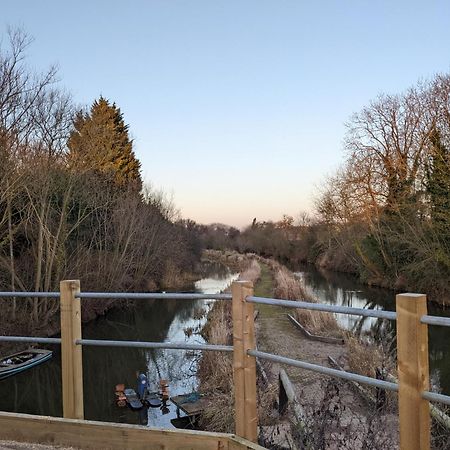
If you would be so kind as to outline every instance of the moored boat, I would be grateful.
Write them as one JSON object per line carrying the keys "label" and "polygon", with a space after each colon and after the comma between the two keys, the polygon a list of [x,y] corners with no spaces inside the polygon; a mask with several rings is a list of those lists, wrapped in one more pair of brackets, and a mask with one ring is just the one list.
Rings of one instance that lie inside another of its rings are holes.
{"label": "moored boat", "polygon": [[52,357],[53,352],[49,350],[37,349],[30,349],[0,358],[0,380],[19,373],[23,371],[31,368],[48,360]]}

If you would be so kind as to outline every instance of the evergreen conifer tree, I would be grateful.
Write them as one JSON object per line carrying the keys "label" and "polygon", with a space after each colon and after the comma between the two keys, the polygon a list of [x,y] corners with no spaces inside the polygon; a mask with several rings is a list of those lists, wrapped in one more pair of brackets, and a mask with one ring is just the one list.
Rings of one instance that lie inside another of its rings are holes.
{"label": "evergreen conifer tree", "polygon": [[88,113],[79,112],[74,121],[74,128],[68,140],[70,166],[78,170],[97,172],[110,179],[120,188],[131,188],[135,190],[140,190],[142,183],[140,173],[140,164],[133,151],[133,143],[128,134],[128,125],[124,123],[123,115],[115,103],[111,104],[107,99],[101,97],[93,103]]}
{"label": "evergreen conifer tree", "polygon": [[449,245],[450,243],[450,151],[443,143],[438,131],[435,129],[431,136],[431,161],[428,167],[427,174],[427,190],[430,197],[431,209],[431,217],[434,228]]}

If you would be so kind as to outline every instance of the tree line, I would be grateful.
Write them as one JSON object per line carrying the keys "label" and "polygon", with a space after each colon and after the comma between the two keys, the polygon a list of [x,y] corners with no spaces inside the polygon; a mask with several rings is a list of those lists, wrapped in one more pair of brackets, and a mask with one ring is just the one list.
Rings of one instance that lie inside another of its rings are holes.
{"label": "tree line", "polygon": [[318,239],[322,254],[331,261],[338,256],[365,281],[405,289],[414,289],[431,295],[440,301],[449,300],[450,258],[450,75],[444,74],[427,81],[422,81],[398,95],[381,95],[349,120],[345,144],[346,158],[342,168],[327,180],[326,186],[317,203],[319,218],[324,225],[328,240]]}
{"label": "tree line", "polygon": [[[94,101],[90,108],[77,107],[67,92],[60,88],[56,80],[56,69],[52,67],[40,74],[28,68],[25,57],[31,41],[21,30],[11,30],[7,43],[0,48],[0,289],[6,291],[59,291],[59,280],[75,277],[81,279],[83,290],[112,291],[162,289],[182,283],[186,272],[192,272],[201,252],[196,238],[179,218],[176,210],[163,194],[145,186],[140,174],[140,163],[134,154],[132,141],[122,113],[115,104],[102,97]],[[7,323],[17,323],[26,328],[44,327],[54,319],[60,305],[52,298],[6,300],[1,303],[1,318]],[[82,311],[91,317],[109,306],[103,302],[89,302]]]}
{"label": "tree line", "polygon": [[450,289],[448,283],[450,276],[450,74],[441,74],[428,81],[421,81],[404,92],[396,95],[383,94],[350,118],[345,139],[345,159],[340,169],[326,179],[316,197],[315,211],[310,215],[302,214],[297,221],[287,215],[277,222],[254,222],[242,232],[217,224],[202,231],[205,245],[218,248],[228,247],[275,257],[284,261],[308,261],[331,269],[356,273],[363,282],[386,287],[424,292],[440,303],[450,303]]}

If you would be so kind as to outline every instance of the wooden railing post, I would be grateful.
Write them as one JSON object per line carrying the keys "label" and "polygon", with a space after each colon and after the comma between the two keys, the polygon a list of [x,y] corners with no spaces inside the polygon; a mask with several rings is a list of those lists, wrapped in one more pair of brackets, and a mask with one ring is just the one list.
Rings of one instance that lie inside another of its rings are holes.
{"label": "wooden railing post", "polygon": [[400,446],[401,450],[430,450],[430,413],[429,402],[421,397],[421,392],[429,389],[428,327],[420,322],[421,316],[427,314],[426,296],[421,294],[400,294],[396,296],[397,326],[397,348],[399,391],[399,414]]}
{"label": "wooden railing post", "polygon": [[62,376],[63,412],[63,418],[80,419],[84,419],[83,392],[82,346],[74,344],[76,340],[82,338],[81,329],[81,308],[80,299],[75,296],[80,292],[80,284],[79,280],[67,280],[60,283],[60,304],[61,326],[61,354]]}
{"label": "wooden railing post", "polygon": [[233,369],[235,412],[235,434],[256,443],[257,441],[257,410],[256,377],[256,358],[251,356],[247,355],[247,350],[255,348],[254,315],[254,308],[252,303],[245,302],[245,297],[253,295],[253,283],[244,281],[237,281],[232,284],[232,306],[233,328],[233,345],[234,349],[233,360]]}

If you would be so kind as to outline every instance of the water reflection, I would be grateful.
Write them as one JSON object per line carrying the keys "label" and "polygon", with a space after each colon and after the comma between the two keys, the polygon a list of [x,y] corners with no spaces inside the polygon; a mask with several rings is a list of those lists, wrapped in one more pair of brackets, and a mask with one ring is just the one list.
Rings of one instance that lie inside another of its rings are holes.
{"label": "water reflection", "polygon": [[[332,272],[324,270],[318,270],[313,266],[298,266],[297,276],[302,279],[305,285],[321,302],[338,305],[370,309],[395,311],[395,292],[387,289],[366,286],[358,282],[356,278],[348,274]],[[450,394],[450,329],[446,327],[429,326],[429,348],[432,389],[439,390],[448,395]],[[380,339],[388,339],[395,334],[395,321],[337,314],[336,318],[341,326],[345,329],[350,330],[360,335],[374,337]],[[429,303],[428,308],[429,314],[450,317],[450,311]]]}
{"label": "water reflection", "polygon": [[[194,391],[198,384],[196,373],[199,352],[170,350],[157,350],[96,347],[84,347],[83,352],[85,419],[140,424],[144,423],[152,426],[171,427],[170,420],[176,417],[176,411],[173,405],[168,405],[169,412],[156,408],[142,409],[139,413],[128,408],[118,408],[114,402],[114,386],[124,382],[126,386],[136,388],[137,373],[146,373],[150,383],[149,389],[157,391],[160,378],[169,380],[169,393],[173,395]],[[182,341],[192,343],[200,343],[204,341],[199,332],[206,319],[206,314],[214,300],[156,301],[137,301],[134,305],[110,311],[104,316],[88,324],[83,327],[83,337],[87,339],[99,339],[149,341]],[[53,346],[54,355],[51,361],[16,376],[0,381],[0,410],[56,416],[62,416],[60,352],[58,346]],[[215,264],[204,264],[204,278],[185,290],[206,293],[218,293],[239,276],[229,271],[226,267]]]}

